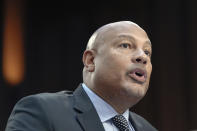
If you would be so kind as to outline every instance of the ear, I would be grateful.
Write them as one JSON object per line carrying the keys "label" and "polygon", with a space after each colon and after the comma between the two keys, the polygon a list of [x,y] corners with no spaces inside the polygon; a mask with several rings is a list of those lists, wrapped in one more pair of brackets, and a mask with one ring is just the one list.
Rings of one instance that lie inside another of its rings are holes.
{"label": "ear", "polygon": [[93,72],[95,69],[95,63],[94,62],[95,54],[94,50],[85,50],[84,54],[83,55],[83,62],[84,66],[86,69],[87,70],[90,72]]}

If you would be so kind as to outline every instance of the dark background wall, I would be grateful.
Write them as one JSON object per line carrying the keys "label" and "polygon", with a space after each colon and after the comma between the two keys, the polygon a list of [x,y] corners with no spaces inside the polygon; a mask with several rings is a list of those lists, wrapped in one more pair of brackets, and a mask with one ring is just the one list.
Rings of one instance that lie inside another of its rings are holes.
{"label": "dark background wall", "polygon": [[[81,60],[83,51],[89,38],[94,31],[101,26],[108,23],[123,20],[130,20],[140,25],[148,34],[152,42],[153,50],[152,60],[153,68],[152,77],[149,91],[142,101],[141,101],[131,109],[144,117],[157,128],[162,131],[185,131],[197,129],[197,85],[196,81],[197,75],[197,41],[196,36],[197,10],[196,6],[197,2],[193,0],[159,0],[117,1],[110,2],[104,1],[94,1],[87,3],[75,1],[71,3],[67,1],[62,2],[60,1],[28,1],[24,2],[24,26],[25,65],[25,78],[22,83],[12,86],[7,83],[4,78],[2,72],[2,53],[0,55],[0,130],[4,130],[8,118],[15,103],[22,97],[32,94],[44,92],[54,92],[62,90],[74,90],[82,80],[82,71],[83,65]],[[2,52],[4,10],[4,2],[1,2],[1,19],[0,23],[1,27],[0,38],[0,52]]]}

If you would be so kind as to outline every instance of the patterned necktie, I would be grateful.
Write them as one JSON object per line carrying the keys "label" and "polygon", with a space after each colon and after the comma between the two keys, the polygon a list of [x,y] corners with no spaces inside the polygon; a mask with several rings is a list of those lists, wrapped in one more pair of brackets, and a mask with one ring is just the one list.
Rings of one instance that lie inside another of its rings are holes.
{"label": "patterned necktie", "polygon": [[128,123],[126,119],[123,115],[116,115],[116,116],[112,118],[112,120],[115,126],[121,131],[129,131],[129,127]]}

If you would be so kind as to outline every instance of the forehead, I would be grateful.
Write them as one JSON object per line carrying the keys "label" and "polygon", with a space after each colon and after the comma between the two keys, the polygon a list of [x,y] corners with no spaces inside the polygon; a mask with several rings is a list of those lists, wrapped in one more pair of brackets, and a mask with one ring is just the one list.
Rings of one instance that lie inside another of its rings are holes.
{"label": "forehead", "polygon": [[130,41],[134,43],[138,42],[139,41],[140,41],[147,45],[152,46],[151,43],[151,42],[147,36],[142,37],[135,35],[122,33],[120,34],[119,34],[115,37],[118,39],[123,39],[124,40],[125,39]]}
{"label": "forehead", "polygon": [[87,47],[87,49],[97,49],[104,46],[105,45],[109,45],[106,43],[110,43],[115,39],[128,39],[133,41],[136,42],[143,41],[141,42],[146,43],[150,45],[151,45],[151,43],[146,33],[141,27],[134,23],[125,21],[123,22],[118,22],[106,25],[105,25],[97,30],[91,37],[88,42]]}
{"label": "forehead", "polygon": [[151,43],[150,40],[147,35],[145,31],[141,28],[139,26],[133,25],[125,25],[127,26],[123,25],[125,26],[119,26],[112,28],[112,27],[103,32],[100,37],[100,41],[101,39],[104,43],[109,42],[113,40],[120,39],[124,39],[122,40],[126,39],[129,40],[133,42],[138,42],[150,45],[151,47]]}

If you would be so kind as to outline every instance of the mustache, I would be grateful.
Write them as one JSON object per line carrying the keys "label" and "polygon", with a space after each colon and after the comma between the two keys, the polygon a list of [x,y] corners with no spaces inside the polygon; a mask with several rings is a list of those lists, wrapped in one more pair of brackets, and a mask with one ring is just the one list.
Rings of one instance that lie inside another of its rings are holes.
{"label": "mustache", "polygon": [[128,72],[130,72],[136,69],[138,69],[142,70],[146,73],[147,73],[147,69],[143,66],[135,64],[135,65],[130,66],[127,71]]}

